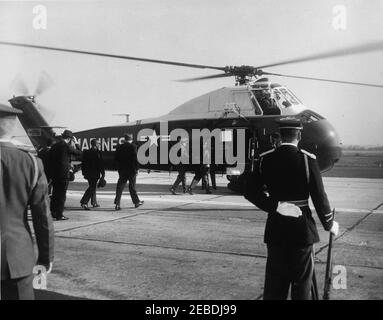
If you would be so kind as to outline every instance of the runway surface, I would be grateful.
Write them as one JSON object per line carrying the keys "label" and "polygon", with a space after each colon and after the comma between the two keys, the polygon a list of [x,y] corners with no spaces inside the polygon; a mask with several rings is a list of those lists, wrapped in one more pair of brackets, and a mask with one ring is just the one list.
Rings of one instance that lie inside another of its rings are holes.
{"label": "runway surface", "polygon": [[[56,247],[54,270],[48,277],[48,291],[38,291],[39,299],[218,299],[261,299],[263,290],[266,250],[263,240],[266,215],[240,196],[234,194],[226,188],[227,181],[225,176],[217,176],[217,189],[210,195],[204,194],[198,186],[194,195],[184,194],[170,195],[169,188],[177,173],[140,173],[137,179],[139,196],[146,203],[137,209],[133,207],[127,188],[123,198],[121,211],[114,211],[113,199],[117,174],[109,172],[106,178],[108,183],[105,189],[99,189],[98,198],[101,207],[91,211],[81,210],[79,201],[86,188],[86,183],[79,175],[69,188],[65,214],[71,220],[54,222]],[[337,209],[337,219],[341,229],[333,247],[334,265],[345,266],[347,288],[331,289],[331,299],[383,299],[383,179],[339,178],[324,178],[326,190],[332,206]],[[328,233],[324,231],[317,219],[321,240],[316,246],[316,270],[320,294],[322,296],[325,265],[327,253]],[[193,178],[189,174],[188,183]]]}

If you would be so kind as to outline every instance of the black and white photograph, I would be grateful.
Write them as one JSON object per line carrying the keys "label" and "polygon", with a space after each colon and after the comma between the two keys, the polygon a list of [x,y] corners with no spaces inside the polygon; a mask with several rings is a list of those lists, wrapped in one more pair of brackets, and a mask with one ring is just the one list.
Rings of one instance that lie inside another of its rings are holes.
{"label": "black and white photograph", "polygon": [[138,312],[142,318],[203,318],[242,319],[241,303],[268,300],[383,300],[383,0],[308,0],[131,0],[17,1],[0,1],[0,170],[1,300],[117,300],[141,302]]}

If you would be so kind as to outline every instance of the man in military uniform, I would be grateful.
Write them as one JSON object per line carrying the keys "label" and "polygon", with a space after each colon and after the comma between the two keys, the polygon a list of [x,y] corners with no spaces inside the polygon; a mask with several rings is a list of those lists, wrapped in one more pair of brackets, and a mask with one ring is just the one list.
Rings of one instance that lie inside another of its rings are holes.
{"label": "man in military uniform", "polygon": [[313,244],[320,241],[317,230],[308,202],[310,195],[317,214],[325,230],[337,235],[339,228],[338,223],[334,221],[328,199],[325,192],[320,172],[315,155],[297,147],[301,134],[302,127],[299,120],[292,118],[279,120],[281,143],[277,149],[272,149],[260,155],[260,161],[246,189],[245,198],[268,213],[264,238],[268,252],[264,292],[264,299],[270,300],[286,299],[291,285],[291,299],[309,299],[314,268],[313,251]]}
{"label": "man in military uniform", "polygon": [[63,215],[64,207],[66,199],[66,194],[69,182],[70,174],[70,167],[71,155],[78,156],[82,155],[81,151],[71,146],[72,143],[75,139],[72,132],[69,130],[65,130],[62,135],[60,140],[53,145],[49,153],[50,170],[53,190],[51,201],[51,211],[52,217],[59,221],[69,219]]}
{"label": "man in military uniform", "polygon": [[133,143],[133,136],[130,134],[125,134],[123,143],[117,146],[115,154],[115,159],[117,166],[119,177],[116,188],[116,194],[114,202],[115,204],[115,210],[121,210],[120,204],[122,193],[126,185],[127,181],[129,181],[129,190],[131,197],[132,201],[137,209],[141,205],[145,202],[144,201],[140,201],[135,188],[136,184],[136,178],[138,171],[139,166],[137,156],[137,149]]}
{"label": "man in military uniform", "polygon": [[34,299],[33,284],[33,270],[36,260],[31,231],[27,219],[28,206],[30,207],[38,251],[37,265],[43,265],[48,272],[51,268],[53,259],[53,226],[49,212],[49,200],[47,190],[47,182],[41,160],[36,158],[27,152],[19,149],[10,142],[10,135],[16,120],[16,114],[22,112],[0,104],[0,227],[1,243],[0,247],[1,255],[0,265],[1,273],[1,299],[21,300]]}
{"label": "man in military uniform", "polygon": [[281,143],[281,137],[279,132],[275,132],[270,135],[270,142],[272,146],[274,149],[278,148]]}

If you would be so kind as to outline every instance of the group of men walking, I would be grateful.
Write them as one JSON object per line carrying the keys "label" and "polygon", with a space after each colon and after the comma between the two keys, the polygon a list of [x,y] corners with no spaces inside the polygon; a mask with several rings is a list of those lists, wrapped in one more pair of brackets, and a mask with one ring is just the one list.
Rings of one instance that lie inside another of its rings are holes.
{"label": "group of men walking", "polygon": [[[85,210],[90,210],[89,201],[92,207],[95,208],[100,206],[97,201],[96,192],[97,186],[102,187],[106,184],[104,163],[98,140],[94,139],[90,142],[90,149],[81,152],[78,142],[70,130],[65,130],[56,142],[49,140],[46,147],[39,150],[38,155],[42,160],[44,164],[44,169],[52,190],[50,207],[52,216],[56,221],[69,219],[63,214],[66,198],[66,194],[71,174],[73,174],[71,164],[72,157],[76,157],[81,160],[82,173],[84,177],[88,182],[88,187],[80,201],[81,207]],[[121,210],[120,204],[122,193],[128,180],[129,182],[129,189],[132,200],[136,208],[142,205],[144,201],[140,201],[135,188],[138,169],[137,149],[132,142],[133,139],[131,134],[126,134],[121,144],[117,146],[115,154],[115,159],[118,170],[119,176],[116,189],[115,206],[115,210]]]}
{"label": "group of men walking", "polygon": [[202,187],[201,185],[202,190],[205,190],[206,194],[211,194],[209,179],[209,173],[212,181],[211,188],[216,189],[215,171],[211,170],[211,165],[201,165],[195,170],[195,174],[189,187],[186,187],[186,170],[185,166],[181,163],[176,166],[178,173],[177,177],[170,190],[173,195],[177,195],[176,191],[181,182],[183,190],[183,194],[187,192],[192,195],[193,194],[193,190],[198,184],[202,179]]}
{"label": "group of men walking", "polygon": [[[97,201],[96,192],[97,186],[106,185],[104,163],[100,147],[100,143],[95,139],[91,140],[91,145],[90,149],[81,152],[78,142],[70,130],[65,130],[61,136],[57,141],[48,140],[46,147],[39,150],[38,155],[43,161],[45,173],[49,183],[49,190],[51,190],[51,203],[50,207],[52,216],[56,221],[65,220],[69,218],[63,215],[67,189],[70,180],[71,170],[71,161],[72,157],[76,157],[81,158],[82,173],[84,177],[88,182],[88,187],[80,201],[81,207],[85,210],[90,210],[89,201],[92,207],[95,208],[100,206]],[[145,202],[140,200],[136,190],[136,178],[139,167],[137,156],[137,148],[133,142],[133,136],[130,134],[125,134],[121,144],[116,147],[115,156],[114,160],[116,164],[119,177],[116,188],[116,193],[114,201],[116,211],[121,210],[121,199],[124,188],[129,181],[129,193],[136,209]],[[211,169],[209,164],[204,164],[195,169],[195,175],[189,187],[186,189],[186,168],[181,162],[177,167],[178,175],[176,180],[170,190],[174,194],[176,194],[176,189],[181,182],[184,191],[193,194],[193,190],[200,180],[202,180],[202,187],[207,193],[211,193],[208,174],[210,174],[213,189],[216,189],[215,174]],[[185,147],[181,152],[187,152]]]}

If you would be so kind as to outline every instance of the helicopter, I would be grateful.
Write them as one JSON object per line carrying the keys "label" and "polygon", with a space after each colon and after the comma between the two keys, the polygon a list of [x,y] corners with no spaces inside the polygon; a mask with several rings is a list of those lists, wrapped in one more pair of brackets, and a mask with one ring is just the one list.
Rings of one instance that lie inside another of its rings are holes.
{"label": "helicopter", "polygon": [[[288,117],[293,117],[300,120],[303,126],[302,138],[298,146],[317,156],[320,171],[329,171],[341,157],[341,147],[339,135],[327,119],[305,106],[291,90],[284,86],[269,80],[268,76],[286,77],[383,88],[383,85],[326,79],[283,74],[264,71],[265,68],[296,63],[382,50],[383,42],[378,42],[320,53],[303,57],[255,67],[246,65],[221,67],[135,57],[27,44],[0,41],[0,45],[12,46],[74,54],[93,55],[109,58],[122,59],[164,64],[181,67],[220,70],[218,74],[180,80],[185,82],[230,77],[234,77],[235,85],[231,87],[224,87],[207,93],[188,101],[160,117],[131,121],[118,125],[95,128],[74,133],[82,150],[89,148],[91,139],[99,140],[106,170],[115,170],[114,151],[126,133],[132,134],[138,149],[138,158],[141,168],[149,170],[171,171],[180,161],[185,165],[187,171],[195,171],[200,164],[208,162],[217,173],[225,173],[232,182],[245,172],[254,171],[254,164],[263,152],[272,147],[272,136],[278,129],[276,120]],[[34,96],[18,96],[8,100],[12,106],[23,111],[19,116],[20,121],[35,147],[45,146],[47,138],[54,136],[54,131],[38,110],[38,106]],[[178,136],[187,142],[189,159],[182,159],[178,156],[181,145]],[[210,156],[205,157],[205,146]]]}

